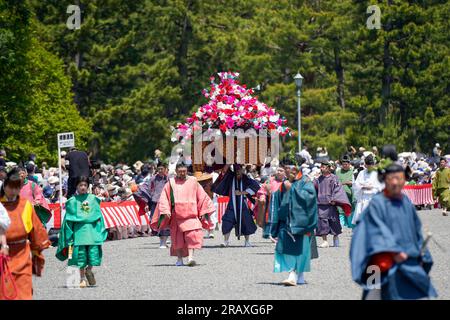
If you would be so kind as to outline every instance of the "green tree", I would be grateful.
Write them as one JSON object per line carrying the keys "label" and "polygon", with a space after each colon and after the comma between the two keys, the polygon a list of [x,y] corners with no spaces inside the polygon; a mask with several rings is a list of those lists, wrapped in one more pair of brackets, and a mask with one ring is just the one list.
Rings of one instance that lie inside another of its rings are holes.
{"label": "green tree", "polygon": [[40,161],[48,161],[55,165],[57,160],[57,145],[56,136],[58,132],[67,131],[74,131],[77,138],[77,145],[82,148],[86,146],[85,142],[91,131],[89,123],[81,118],[73,101],[70,78],[65,74],[62,62],[58,57],[48,51],[39,41],[33,31],[36,27],[32,13],[27,2],[20,3],[2,0],[0,6],[0,75],[0,139],[2,146],[7,149],[9,159],[17,161],[22,160],[30,153],[36,153]]}

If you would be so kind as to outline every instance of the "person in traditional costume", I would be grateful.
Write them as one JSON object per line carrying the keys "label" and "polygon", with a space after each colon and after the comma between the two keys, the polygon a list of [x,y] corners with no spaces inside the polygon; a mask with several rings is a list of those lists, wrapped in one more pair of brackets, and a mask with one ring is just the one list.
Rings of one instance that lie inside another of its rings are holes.
{"label": "person in traditional costume", "polygon": [[359,219],[361,214],[368,205],[375,194],[379,193],[383,188],[383,186],[378,179],[378,175],[377,171],[375,167],[375,161],[372,155],[368,155],[364,160],[365,164],[365,169],[360,172],[357,177],[353,186],[353,191],[357,204],[356,202],[355,212],[352,221],[353,224],[356,224],[357,220]]}
{"label": "person in traditional costume", "polygon": [[354,173],[350,162],[350,158],[348,155],[344,155],[341,160],[341,167],[336,169],[336,175],[342,185],[352,207],[352,212],[350,216],[346,216],[343,211],[339,206],[338,210],[340,214],[340,223],[344,226],[351,229],[354,227],[352,220],[354,213],[354,197],[353,193],[352,186],[354,182]]}
{"label": "person in traditional costume", "polygon": [[256,180],[252,179],[245,175],[242,166],[238,165],[233,165],[233,172],[229,165],[225,165],[221,174],[214,184],[212,189],[214,193],[224,196],[228,196],[230,199],[222,219],[222,232],[224,236],[224,241],[221,247],[228,247],[230,243],[229,239],[233,228],[238,239],[243,235],[245,238],[245,247],[251,247],[250,239],[250,235],[255,233],[257,228],[253,219],[252,212],[248,206],[247,199],[254,203],[253,195],[254,197],[260,188],[260,184]]}
{"label": "person in traditional costume", "polygon": [[20,197],[28,200],[34,207],[36,213],[40,219],[44,226],[51,218],[51,211],[41,188],[35,181],[29,180],[26,168],[20,168],[20,174],[22,182],[22,186],[20,192]]}
{"label": "person in traditional costume", "polygon": [[407,196],[403,195],[401,191],[405,183],[405,172],[403,167],[396,163],[391,163],[385,168],[379,170],[380,177],[386,185],[383,191],[375,195],[361,216],[354,229],[351,243],[350,256],[352,275],[353,280],[363,287],[363,299],[373,300],[424,299],[438,296],[431,282],[429,275],[433,262],[430,253],[426,247],[429,238],[423,240],[421,223],[414,206]]}
{"label": "person in traditional costume", "polygon": [[10,223],[11,222],[7,211],[1,202],[0,203],[0,250],[0,254],[7,255],[8,255],[8,249],[6,237],[6,231],[9,227]]}
{"label": "person in traditional costume", "polygon": [[48,248],[51,244],[46,231],[35,211],[32,204],[27,199],[20,197],[20,190],[22,182],[18,169],[12,169],[8,174],[6,179],[0,191],[0,200],[4,207],[8,213],[10,224],[6,232],[6,237],[7,245],[2,247],[3,254],[8,254],[8,265],[14,281],[6,283],[0,283],[0,287],[4,288],[0,292],[0,300],[8,299],[31,300],[33,295],[32,280],[32,275],[41,276],[45,261],[42,251]]}
{"label": "person in traditional costume", "polygon": [[326,237],[330,234],[333,235],[333,241],[334,247],[339,247],[339,236],[342,232],[342,228],[340,223],[339,214],[337,208],[338,206],[342,208],[345,215],[349,216],[351,213],[351,206],[343,187],[336,175],[332,174],[330,171],[330,163],[326,161],[323,161],[320,168],[321,174],[318,178],[314,180],[314,184],[317,191],[318,215],[318,223],[316,231],[316,236],[322,236],[323,242],[318,246],[321,248],[328,248],[329,244]]}
{"label": "person in traditional costume", "polygon": [[440,205],[443,210],[443,216],[448,216],[448,210],[450,210],[450,168],[446,167],[448,161],[444,158],[440,158],[439,168],[436,172],[433,180],[432,181],[432,187],[433,197],[438,200]]}
{"label": "person in traditional costume", "polygon": [[272,177],[268,177],[262,184],[261,188],[257,191],[256,197],[257,201],[254,210],[255,214],[258,218],[258,222],[263,228],[263,238],[273,240],[270,235],[270,230],[272,222],[271,220],[272,216],[269,214],[270,202],[272,198],[273,193],[279,190],[280,186],[286,178],[285,171],[283,167],[278,167],[276,170],[276,174]]}
{"label": "person in traditional costume", "polygon": [[283,182],[280,186],[279,190],[273,194],[271,209],[272,219],[271,236],[276,240],[276,244],[274,258],[274,273],[289,272],[289,277],[281,283],[288,286],[295,286],[298,284],[305,284],[304,272],[310,272],[310,260],[318,257],[317,246],[315,241],[314,230],[317,225],[317,207],[316,192],[313,182],[307,177],[302,175],[301,171],[296,169],[292,169],[289,179]]}
{"label": "person in traditional costume", "polygon": [[93,270],[93,266],[100,266],[102,261],[102,245],[107,237],[107,233],[102,213],[100,207],[100,199],[94,195],[88,193],[89,181],[89,177],[79,177],[76,185],[77,189],[77,193],[66,201],[66,211],[59,235],[58,248],[55,256],[61,261],[68,259],[68,265],[79,268],[80,272],[80,288],[84,288],[88,286],[94,286],[96,282]]}
{"label": "person in traditional costume", "polygon": [[152,218],[151,227],[157,230],[164,229],[169,225],[170,229],[171,243],[170,254],[177,257],[176,266],[184,266],[183,257],[188,257],[188,266],[195,266],[194,253],[194,249],[201,249],[203,241],[203,232],[202,228],[209,228],[210,215],[216,210],[213,203],[208,195],[194,177],[187,176],[188,170],[185,163],[178,163],[176,167],[176,177],[169,179],[163,190],[154,214]]}
{"label": "person in traditional costume", "polygon": [[[133,195],[139,207],[139,214],[141,215],[146,214],[148,210],[150,213],[150,221],[154,214],[155,210],[163,189],[168,180],[167,173],[167,166],[166,162],[160,161],[157,168],[157,174],[152,177],[148,180],[139,185],[138,190]],[[170,234],[170,229],[168,228],[159,231],[159,232],[152,230],[151,233],[153,235],[158,235],[160,239],[160,249],[167,249],[167,244],[168,238]]]}
{"label": "person in traditional costume", "polygon": [[[213,175],[209,173],[203,172],[205,173],[198,172],[194,172],[194,176],[213,202],[213,205],[214,203],[214,194],[211,189],[213,181]],[[218,222],[217,215],[217,207],[214,205],[215,211],[212,213],[210,217],[211,219],[208,224],[206,229],[206,234],[203,238],[209,239],[213,239],[215,238],[214,234],[214,230]]]}

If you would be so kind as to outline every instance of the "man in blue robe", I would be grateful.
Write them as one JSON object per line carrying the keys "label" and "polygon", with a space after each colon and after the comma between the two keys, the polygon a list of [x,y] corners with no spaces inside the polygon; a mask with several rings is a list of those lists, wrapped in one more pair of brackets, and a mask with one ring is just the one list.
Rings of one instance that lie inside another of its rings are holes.
{"label": "man in blue robe", "polygon": [[420,221],[414,206],[411,202],[401,191],[405,183],[405,173],[403,167],[395,163],[391,163],[379,173],[385,184],[385,189],[373,197],[368,207],[362,212],[361,217],[354,230],[351,245],[350,256],[353,280],[363,287],[363,299],[377,299],[388,300],[429,298],[438,296],[428,274],[432,265],[432,259],[422,235]]}
{"label": "man in blue robe", "polygon": [[304,176],[295,168],[290,173],[289,181],[285,181],[281,186],[280,190],[273,194],[271,209],[272,218],[271,235],[276,241],[276,245],[274,257],[274,273],[289,272],[289,277],[281,283],[287,286],[295,286],[298,284],[305,284],[304,272],[310,272],[310,260],[318,257],[317,246],[315,241],[314,230],[317,225],[317,204],[315,187],[308,177]]}
{"label": "man in blue robe", "polygon": [[229,238],[233,227],[238,240],[243,234],[245,237],[245,247],[251,247],[249,239],[250,235],[255,233],[257,229],[256,225],[253,219],[252,212],[249,208],[247,203],[247,199],[254,203],[253,197],[260,188],[260,184],[255,180],[250,178],[244,174],[244,169],[239,165],[233,165],[234,172],[227,164],[223,170],[225,173],[218,177],[216,181],[211,188],[214,193],[224,196],[228,196],[230,200],[222,219],[222,232],[224,236],[223,248],[229,246]]}

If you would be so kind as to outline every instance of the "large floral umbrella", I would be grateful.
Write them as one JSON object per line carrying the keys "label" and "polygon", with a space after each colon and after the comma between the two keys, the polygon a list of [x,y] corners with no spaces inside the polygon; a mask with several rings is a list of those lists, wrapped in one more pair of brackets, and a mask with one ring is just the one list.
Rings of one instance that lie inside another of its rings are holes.
{"label": "large floral umbrella", "polygon": [[186,120],[186,123],[178,123],[176,127],[176,134],[173,140],[190,139],[194,130],[211,131],[218,128],[224,135],[229,135],[231,131],[236,129],[275,130],[282,136],[290,134],[290,129],[286,125],[287,120],[278,113],[272,108],[252,96],[254,93],[253,89],[247,89],[246,85],[241,85],[238,79],[239,73],[231,72],[222,72],[218,74],[220,81],[217,85],[214,76],[210,78],[211,82],[209,90],[206,89],[202,90],[203,95],[210,100],[203,105]]}

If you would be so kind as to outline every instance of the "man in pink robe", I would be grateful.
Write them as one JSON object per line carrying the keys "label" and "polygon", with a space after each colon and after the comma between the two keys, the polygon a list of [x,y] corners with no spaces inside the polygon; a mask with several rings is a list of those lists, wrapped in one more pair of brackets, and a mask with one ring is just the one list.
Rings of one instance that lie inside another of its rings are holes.
{"label": "man in pink robe", "polygon": [[[188,256],[188,265],[193,267],[196,263],[193,257],[195,249],[201,249],[203,241],[203,232],[202,227],[207,226],[211,215],[215,210],[213,203],[208,195],[194,177],[187,176],[187,165],[179,163],[176,168],[176,177],[169,180],[164,187],[158,205],[152,218],[152,228],[159,229],[163,229],[166,225],[170,225],[171,247],[171,256],[177,256],[176,266],[183,266],[183,257]],[[171,196],[172,189],[173,199]],[[173,201],[174,207],[172,205]]]}

